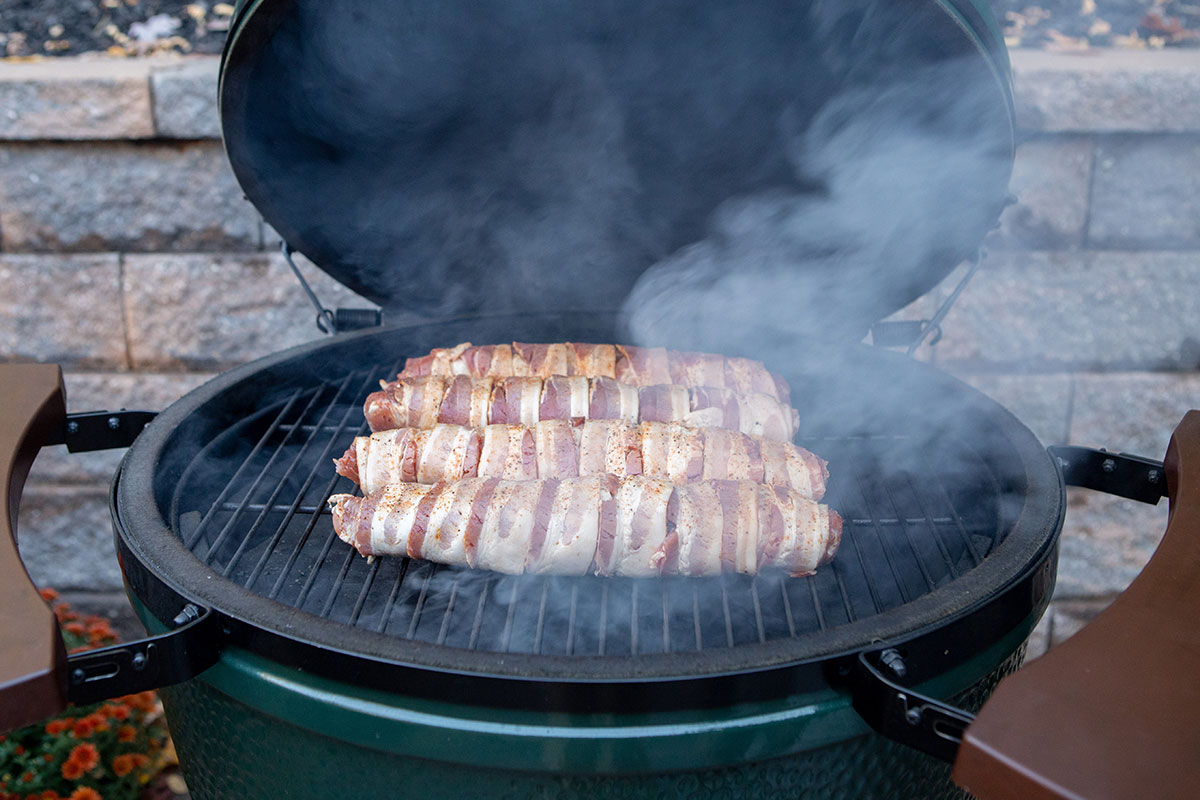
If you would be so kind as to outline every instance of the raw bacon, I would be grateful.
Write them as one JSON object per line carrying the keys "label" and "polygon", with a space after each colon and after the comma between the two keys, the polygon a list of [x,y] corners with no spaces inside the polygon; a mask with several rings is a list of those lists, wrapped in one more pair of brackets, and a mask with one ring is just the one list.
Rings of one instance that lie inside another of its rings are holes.
{"label": "raw bacon", "polygon": [[798,412],[770,395],[757,393],[741,394],[729,389],[662,384],[638,387],[608,377],[508,377],[425,376],[391,381],[367,397],[363,411],[373,432],[408,427],[427,427],[441,423],[478,427],[490,424],[514,424],[533,425],[542,420],[582,417],[613,420],[676,422],[695,427],[728,429],[779,441],[791,441],[799,425]]}
{"label": "raw bacon", "polygon": [[593,573],[641,578],[666,574],[709,575],[733,571],[751,574],[778,569],[793,575],[808,574],[831,559],[840,541],[842,521],[838,513],[789,489],[746,481],[710,480],[684,486],[645,476],[598,475],[557,480],[512,481],[494,478],[471,478],[430,484],[396,483],[361,497],[343,494],[330,497],[335,532],[364,556],[399,555],[514,574],[529,572],[578,575]]}
{"label": "raw bacon", "polygon": [[785,404],[790,403],[790,390],[786,382],[758,361],[697,352],[667,350],[663,348],[605,344],[561,343],[542,344],[514,342],[510,344],[476,346],[469,343],[433,350],[427,355],[408,359],[399,378],[468,376],[475,377],[541,377],[560,376],[605,377],[638,387],[672,383],[690,387],[700,386],[729,389],[742,394],[753,393],[766,394]]}
{"label": "raw bacon", "polygon": [[797,445],[715,428],[692,428],[676,423],[648,422],[633,424],[623,420],[571,419],[544,420],[533,426],[500,424],[477,427],[441,424],[428,429],[400,428],[357,438],[343,456],[335,460],[337,472],[358,483],[367,494],[397,482],[431,483],[481,477],[510,479],[565,478],[603,474],[625,477],[641,475],[682,485],[711,480],[746,480],[785,487],[814,501],[822,498],[828,473],[826,462]]}

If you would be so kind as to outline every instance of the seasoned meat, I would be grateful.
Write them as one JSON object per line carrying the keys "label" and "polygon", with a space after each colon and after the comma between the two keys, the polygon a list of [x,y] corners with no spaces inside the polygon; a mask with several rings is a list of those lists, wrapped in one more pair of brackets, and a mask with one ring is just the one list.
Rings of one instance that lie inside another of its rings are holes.
{"label": "seasoned meat", "polygon": [[361,497],[344,494],[330,497],[335,532],[365,556],[398,555],[514,574],[529,572],[647,577],[665,574],[710,575],[729,570],[751,574],[780,569],[792,575],[808,574],[831,559],[840,541],[842,520],[836,512],[787,488],[746,481],[709,480],[683,486],[644,476],[597,475],[573,478],[519,481],[478,477],[429,484],[395,483]]}

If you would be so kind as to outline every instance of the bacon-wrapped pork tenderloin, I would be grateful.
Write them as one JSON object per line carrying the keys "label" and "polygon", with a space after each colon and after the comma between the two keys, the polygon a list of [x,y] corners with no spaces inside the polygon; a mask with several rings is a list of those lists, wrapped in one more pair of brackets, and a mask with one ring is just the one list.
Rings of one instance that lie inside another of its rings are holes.
{"label": "bacon-wrapped pork tenderloin", "polygon": [[429,428],[399,428],[356,438],[341,458],[335,460],[337,472],[359,484],[365,494],[397,482],[431,483],[477,477],[522,480],[610,474],[619,477],[639,475],[665,479],[676,485],[716,479],[745,480],[787,487],[803,497],[820,501],[828,474],[824,460],[793,444],[716,428],[693,428],[676,423],[646,422],[636,424],[618,420],[574,419],[543,420],[533,426],[498,424],[476,428],[442,423]]}
{"label": "bacon-wrapped pork tenderloin", "polygon": [[634,422],[650,421],[677,422],[696,427],[724,428],[779,441],[791,441],[799,424],[798,412],[771,396],[759,393],[740,394],[728,389],[662,384],[638,387],[605,377],[451,377],[402,378],[383,385],[383,389],[368,396],[363,410],[373,432],[405,427],[424,428],[440,423],[478,427],[490,424],[520,424],[531,426],[542,420],[575,418],[618,419]]}
{"label": "bacon-wrapped pork tenderloin", "polygon": [[439,348],[424,356],[408,359],[400,378],[429,376],[448,377],[459,375],[474,377],[541,377],[560,376],[607,377],[637,387],[670,384],[724,388],[743,394],[755,393],[766,394],[785,404],[790,403],[790,390],[785,380],[767,370],[762,363],[749,359],[702,353],[606,344],[563,343],[535,344],[514,342],[510,344],[476,346],[466,342],[450,348]]}
{"label": "bacon-wrapped pork tenderloin", "polygon": [[396,483],[362,497],[343,494],[330,497],[336,534],[364,555],[398,555],[513,574],[528,572],[575,575],[591,574],[642,577],[662,575],[713,575],[727,570],[750,574],[779,569],[794,575],[808,574],[832,558],[841,540],[842,520],[837,513],[788,489],[746,481],[709,480],[683,486],[644,476],[616,477],[612,475],[521,481],[479,477],[432,484]]}

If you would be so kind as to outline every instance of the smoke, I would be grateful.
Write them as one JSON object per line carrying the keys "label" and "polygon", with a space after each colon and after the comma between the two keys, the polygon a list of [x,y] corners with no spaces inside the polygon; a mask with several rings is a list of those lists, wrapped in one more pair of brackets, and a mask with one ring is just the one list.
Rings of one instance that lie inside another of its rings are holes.
{"label": "smoke", "polygon": [[803,350],[815,341],[855,341],[864,335],[868,326],[924,292],[976,245],[997,211],[996,198],[981,190],[1004,187],[1009,155],[997,147],[997,130],[973,131],[970,126],[986,118],[985,96],[961,89],[969,63],[950,62],[922,67],[887,81],[848,89],[825,103],[809,127],[788,142],[789,160],[798,177],[820,184],[821,192],[766,192],[726,199],[711,217],[708,236],[652,266],[639,280],[625,306],[631,329],[641,342],[670,342],[699,349],[751,353],[766,359]]}
{"label": "smoke", "polygon": [[[229,90],[240,116],[226,122],[227,145],[251,198],[286,239],[352,289],[386,307],[440,316],[459,312],[620,308],[637,342],[758,357],[790,380],[812,449],[834,460],[836,447],[821,452],[822,436],[907,437],[887,459],[865,467],[847,458],[834,462],[830,502],[851,516],[867,504],[857,477],[873,468],[884,517],[951,516],[912,497],[918,482],[944,482],[946,497],[981,495],[967,527],[995,535],[1010,516],[1004,487],[965,485],[982,475],[978,454],[1011,446],[940,421],[976,419],[963,395],[904,366],[881,368],[878,356],[821,358],[826,342],[857,343],[872,323],[931,288],[977,245],[1001,208],[1011,160],[1008,111],[998,78],[940,3],[897,3],[878,0],[642,1],[421,3],[328,1],[293,3],[252,62],[251,80]],[[612,641],[611,652],[649,649],[664,620],[718,626],[698,639],[721,643],[726,611],[749,620],[761,599],[767,625],[794,618],[777,583],[757,599],[724,580],[677,584],[637,596],[631,582],[514,578],[444,569],[397,602],[406,611],[424,602],[412,636],[485,649],[544,650],[543,642],[594,642],[625,626],[630,642]],[[649,614],[639,646],[631,637]],[[912,593],[928,589],[916,571]],[[812,580],[831,581],[832,566]]]}

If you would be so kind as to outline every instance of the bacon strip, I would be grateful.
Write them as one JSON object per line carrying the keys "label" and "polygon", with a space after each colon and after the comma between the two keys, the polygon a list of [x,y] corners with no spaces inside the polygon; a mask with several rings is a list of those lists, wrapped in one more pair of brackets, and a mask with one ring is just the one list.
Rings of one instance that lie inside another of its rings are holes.
{"label": "bacon strip", "polygon": [[402,428],[356,438],[344,455],[334,460],[336,472],[358,483],[367,494],[396,482],[432,483],[478,477],[524,480],[610,474],[620,477],[643,475],[680,486],[709,480],[746,480],[785,487],[804,497],[820,501],[824,494],[828,473],[826,461],[797,445],[715,428],[692,428],[676,423],[644,422],[637,425],[620,420],[545,419],[535,425],[491,425],[480,428],[441,424],[428,429]]}
{"label": "bacon strip", "polygon": [[554,376],[606,377],[638,387],[672,383],[692,387],[700,386],[730,389],[741,394],[754,393],[766,394],[785,404],[790,404],[790,389],[782,377],[770,372],[758,361],[704,353],[620,345],[573,343],[534,344],[514,342],[510,344],[476,346],[466,342],[450,348],[437,348],[427,355],[408,359],[398,378],[467,376],[474,377],[547,377]]}
{"label": "bacon strip", "polygon": [[[330,497],[334,528],[340,538],[365,555],[407,555],[453,565],[484,568],[512,574],[530,571],[557,574],[583,575],[593,571],[605,575],[641,577],[669,574],[709,575],[731,570],[750,574],[778,569],[793,575],[807,575],[832,558],[840,542],[842,521],[838,513],[789,489],[742,481],[711,480],[682,487],[646,476],[590,476],[552,481],[510,481],[493,478],[468,478],[449,483],[391,485],[362,497],[343,494]],[[539,549],[533,547],[535,537],[541,537]]]}
{"label": "bacon strip", "polygon": [[730,389],[659,384],[639,388],[607,377],[450,377],[427,376],[414,378],[400,378],[368,396],[363,410],[373,432],[408,427],[430,427],[438,423],[480,426],[491,424],[522,424],[530,426],[544,420],[583,417],[614,420],[676,422],[695,427],[728,429],[779,441],[790,441],[799,427],[798,412],[768,394],[740,394]]}

